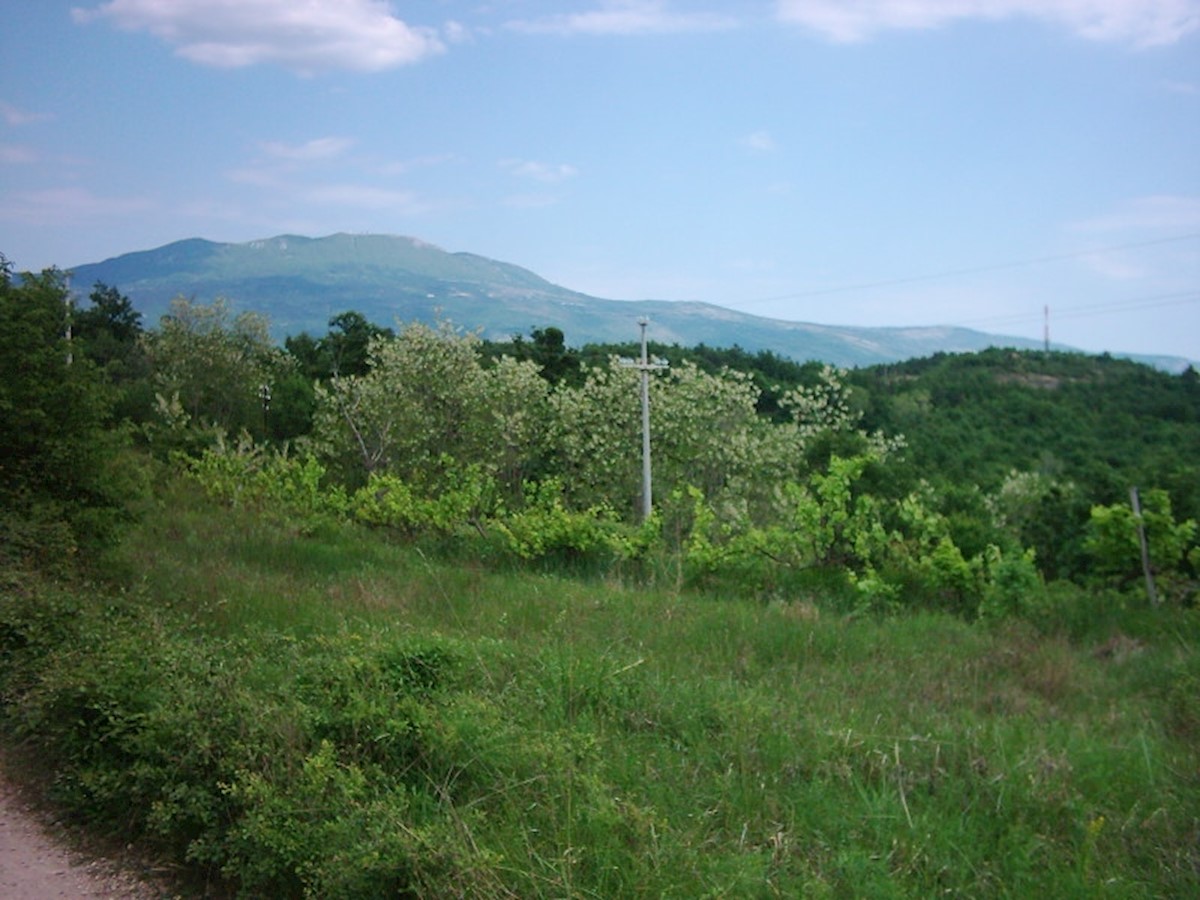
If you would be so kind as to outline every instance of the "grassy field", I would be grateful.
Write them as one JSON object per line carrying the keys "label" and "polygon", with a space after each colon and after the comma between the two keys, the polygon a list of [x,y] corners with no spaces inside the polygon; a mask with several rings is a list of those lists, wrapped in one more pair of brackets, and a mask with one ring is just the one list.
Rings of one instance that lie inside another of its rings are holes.
{"label": "grassy field", "polygon": [[219,508],[177,484],[150,508],[108,566],[110,580],[87,588],[8,573],[0,605],[0,676],[7,733],[51,762],[54,796],[84,821],[121,830],[196,872],[205,890],[263,896],[679,897],[1200,896],[1200,615],[1196,610],[1146,610],[1134,599],[1067,591],[1043,621],[983,625],[935,615],[851,619],[808,601],[759,603],[607,578],[535,574],[388,540],[383,534],[337,523],[306,530],[260,513]]}

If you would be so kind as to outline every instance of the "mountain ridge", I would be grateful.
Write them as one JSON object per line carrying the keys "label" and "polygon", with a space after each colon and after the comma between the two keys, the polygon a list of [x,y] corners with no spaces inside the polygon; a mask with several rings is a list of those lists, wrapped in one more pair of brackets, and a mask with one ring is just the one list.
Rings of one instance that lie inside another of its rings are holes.
{"label": "mountain ridge", "polygon": [[[468,252],[451,252],[413,236],[339,233],[317,238],[287,234],[240,243],[222,243],[196,237],[73,267],[72,276],[79,287],[101,281],[122,291],[150,325],[168,311],[171,299],[183,295],[205,303],[223,295],[235,309],[265,313],[277,338],[302,332],[323,335],[332,316],[352,308],[382,326],[398,321],[447,319],[491,339],[504,340],[535,327],[560,327],[571,344],[626,342],[635,339],[637,317],[650,317],[654,341],[684,345],[739,346],[750,352],[766,350],[800,361],[817,360],[852,367],[891,362],[942,352],[972,352],[992,346],[1035,349],[1043,345],[1035,340],[991,334],[954,326],[837,326],[762,317],[699,301],[642,300],[625,301],[600,298],[557,285],[520,266]],[[1169,370],[1183,370],[1188,361],[1171,357],[1132,357]]]}

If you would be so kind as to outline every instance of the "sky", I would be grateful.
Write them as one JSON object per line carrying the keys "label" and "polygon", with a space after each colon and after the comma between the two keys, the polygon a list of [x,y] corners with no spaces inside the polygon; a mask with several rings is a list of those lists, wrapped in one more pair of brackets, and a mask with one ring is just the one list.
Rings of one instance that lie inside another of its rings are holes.
{"label": "sky", "polygon": [[1091,352],[1170,354],[1200,360],[1200,0],[145,0],[0,0],[0,251],[19,270],[77,266],[191,237],[238,243],[282,234],[395,233],[523,266],[564,287],[611,299],[698,300],[773,318],[833,325],[902,326],[958,325],[1041,340],[1048,322],[1051,341]]}

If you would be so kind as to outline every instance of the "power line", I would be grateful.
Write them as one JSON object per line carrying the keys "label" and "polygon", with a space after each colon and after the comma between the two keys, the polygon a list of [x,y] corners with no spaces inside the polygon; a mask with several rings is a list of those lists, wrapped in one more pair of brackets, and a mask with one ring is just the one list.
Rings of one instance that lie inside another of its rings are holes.
{"label": "power line", "polygon": [[827,295],[946,279],[960,276],[1007,270],[1092,256],[1096,254],[1141,248],[1198,239],[1200,231],[1166,238],[1100,247],[1087,250],[951,270],[941,272],[807,290],[772,296],[739,301],[737,305],[742,306]]}
{"label": "power line", "polygon": [[[1052,307],[1055,319],[1072,318],[1081,318],[1139,309],[1181,305],[1200,301],[1200,290],[1187,291],[1095,304],[1080,305],[1068,307]],[[1022,323],[1040,318],[1041,314],[1034,312],[1010,314],[956,321],[948,324],[965,327],[984,325],[991,326]]]}

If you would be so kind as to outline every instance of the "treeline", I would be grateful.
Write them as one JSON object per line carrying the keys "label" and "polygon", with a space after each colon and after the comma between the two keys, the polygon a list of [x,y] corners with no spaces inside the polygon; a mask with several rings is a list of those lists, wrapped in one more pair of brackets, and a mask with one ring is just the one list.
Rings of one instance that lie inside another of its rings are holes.
{"label": "treeline", "polygon": [[16,277],[5,264],[0,285],[4,379],[1,389],[5,557],[62,556],[111,532],[139,478],[133,451],[176,462],[229,502],[271,502],[303,515],[347,515],[406,535],[477,536],[483,552],[552,560],[605,559],[697,584],[756,595],[821,593],[857,608],[938,607],[973,616],[1029,611],[1046,600],[1049,583],[1136,585],[1142,568],[1127,490],[1142,487],[1153,560],[1169,597],[1191,603],[1199,563],[1195,520],[1200,514],[1200,380],[1192,369],[1178,377],[1109,357],[990,350],[846,372],[735,348],[649,346],[671,366],[651,379],[656,518],[640,523],[640,415],[636,371],[615,361],[639,353],[635,344],[571,347],[558,328],[538,328],[504,342],[485,341],[447,325],[383,328],[350,311],[333,317],[327,335],[296,334],[277,347],[262,316],[178,298],[157,326],[148,329],[120,291],[98,283],[84,307],[73,309],[64,277],[55,270]]}

